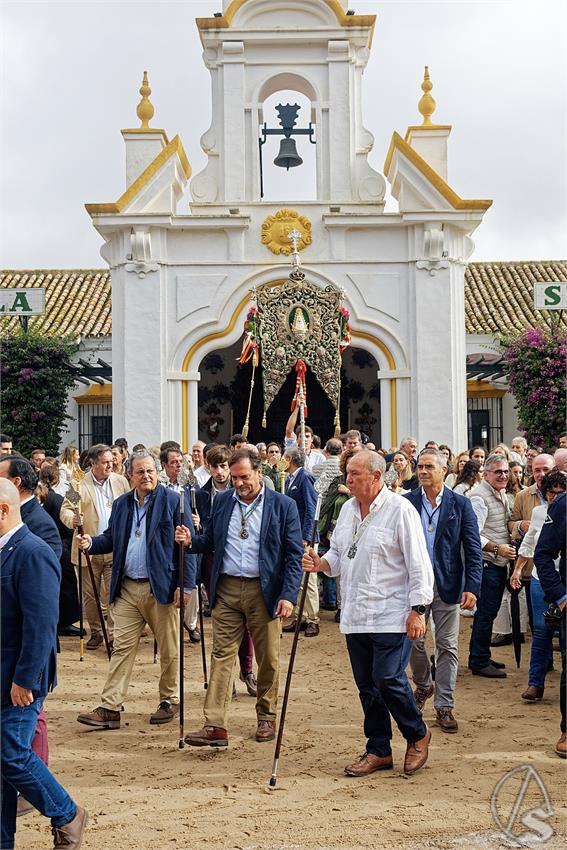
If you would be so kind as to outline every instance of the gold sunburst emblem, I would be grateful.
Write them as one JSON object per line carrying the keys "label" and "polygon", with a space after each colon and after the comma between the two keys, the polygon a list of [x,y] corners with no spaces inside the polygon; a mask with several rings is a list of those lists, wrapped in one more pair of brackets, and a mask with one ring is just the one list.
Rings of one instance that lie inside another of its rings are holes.
{"label": "gold sunburst emblem", "polygon": [[301,238],[298,243],[298,251],[302,251],[306,246],[312,244],[311,228],[312,226],[310,220],[293,209],[283,208],[273,215],[269,215],[262,224],[262,232],[261,241],[274,254],[290,255],[293,249],[289,234],[293,229],[301,232]]}

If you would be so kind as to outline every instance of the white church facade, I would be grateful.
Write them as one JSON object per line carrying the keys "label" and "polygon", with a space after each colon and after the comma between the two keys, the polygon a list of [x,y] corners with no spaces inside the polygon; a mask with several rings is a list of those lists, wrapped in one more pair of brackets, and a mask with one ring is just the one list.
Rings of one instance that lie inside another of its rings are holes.
{"label": "white church facade", "polygon": [[[353,16],[339,0],[235,0],[224,4],[224,16],[197,20],[206,64],[212,77],[212,123],[200,141],[209,161],[202,172],[193,176],[181,140],[149,125],[153,112],[146,81],[138,111],[142,126],[123,132],[126,148],[126,190],[115,203],[86,205],[94,225],[104,240],[102,251],[112,275],[113,377],[114,433],[136,433],[141,442],[172,438],[189,445],[199,434],[198,394],[202,363],[209,354],[233,346],[240,337],[252,290],[285,282],[289,269],[289,231],[298,225],[305,238],[300,245],[303,272],[313,285],[341,289],[351,320],[353,346],[371,355],[379,390],[380,443],[393,446],[406,431],[424,440],[432,434],[452,446],[467,444],[464,303],[464,270],[474,246],[471,237],[492,202],[461,199],[447,181],[447,142],[451,127],[432,123],[434,104],[426,76],[420,108],[424,123],[408,128],[405,139],[394,132],[382,176],[367,164],[374,137],[362,122],[361,91],[373,35],[374,16]],[[259,147],[265,99],[278,92],[296,92],[309,100],[316,155],[316,198],[292,204],[262,200]],[[400,210],[396,213],[383,212],[387,179]],[[191,199],[187,208],[181,201],[188,184]]]}

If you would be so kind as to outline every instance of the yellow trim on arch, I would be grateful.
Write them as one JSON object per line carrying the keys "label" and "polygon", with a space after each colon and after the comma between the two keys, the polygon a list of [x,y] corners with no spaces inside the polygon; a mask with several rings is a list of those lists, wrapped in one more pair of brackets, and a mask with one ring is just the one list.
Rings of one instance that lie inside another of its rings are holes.
{"label": "yellow trim on arch", "polygon": [[[189,366],[193,357],[197,351],[210,341],[223,339],[231,333],[241,312],[250,300],[249,291],[241,300],[233,312],[227,325],[223,330],[208,334],[195,342],[189,349],[183,359],[181,371],[185,372],[189,371]],[[377,346],[383,353],[387,360],[389,368],[393,370],[397,369],[395,360],[390,350],[383,341],[375,336],[364,331],[352,331],[352,340],[363,339]],[[188,451],[188,381],[182,381],[182,445],[183,451]],[[397,445],[397,388],[396,379],[392,378],[390,382],[391,406],[391,431],[392,445]],[[281,284],[281,279],[268,283],[268,286],[276,286]]]}
{"label": "yellow trim on arch", "polygon": [[90,215],[105,214],[119,214],[131,203],[149,181],[174,154],[178,155],[182,167],[187,179],[191,176],[192,170],[179,136],[178,134],[160,152],[155,158],[139,176],[120,197],[115,203],[91,204],[85,204],[85,208]]}
{"label": "yellow trim on arch", "polygon": [[394,131],[384,165],[384,174],[388,177],[395,149],[400,151],[426,178],[432,185],[451,205],[455,210],[488,210],[494,201],[479,199],[475,200],[469,199],[462,199],[446,182],[398,133]]}
{"label": "yellow trim on arch", "polygon": [[[371,27],[370,42],[372,39],[376,19],[376,15],[347,15],[338,0],[322,0],[335,14],[339,25],[345,27]],[[235,15],[248,0],[233,0],[223,16],[219,17],[196,18],[197,27],[201,30],[220,29],[225,29],[229,28]]]}

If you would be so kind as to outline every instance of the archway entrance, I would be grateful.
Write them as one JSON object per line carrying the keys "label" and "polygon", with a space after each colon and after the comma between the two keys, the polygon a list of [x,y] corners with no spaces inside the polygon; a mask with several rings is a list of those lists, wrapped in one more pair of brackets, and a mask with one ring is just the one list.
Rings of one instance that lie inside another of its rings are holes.
{"label": "archway entrance", "polygon": [[[229,442],[231,434],[241,432],[245,421],[249,398],[252,369],[251,362],[242,365],[238,363],[242,344],[239,340],[232,346],[209,353],[198,366],[201,376],[198,393],[199,419],[199,438],[205,441]],[[365,432],[376,445],[380,445],[380,391],[377,376],[378,364],[373,355],[364,349],[350,346],[344,353],[341,374],[340,418],[342,431],[354,428]],[[256,370],[250,417],[248,440],[253,443],[271,440],[282,442],[294,392],[296,376],[291,370],[267,412],[267,427],[262,429],[262,367]],[[307,422],[324,442],[334,434],[334,408],[312,372],[308,370],[306,379],[308,412]]]}

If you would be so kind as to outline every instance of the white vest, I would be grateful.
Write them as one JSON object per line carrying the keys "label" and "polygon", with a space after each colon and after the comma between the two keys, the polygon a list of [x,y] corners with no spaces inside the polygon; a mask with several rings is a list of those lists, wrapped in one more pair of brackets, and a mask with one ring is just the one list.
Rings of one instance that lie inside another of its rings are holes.
{"label": "white vest", "polygon": [[[486,481],[482,481],[474,490],[473,494],[475,498],[481,498],[489,511],[483,527],[480,531],[481,535],[496,543],[510,545],[510,536],[508,530],[508,521],[511,513],[509,503],[504,492],[504,500],[501,500],[498,494]],[[483,558],[499,566],[507,566],[509,560],[498,556],[494,556],[492,552],[483,551]]]}

